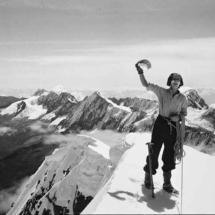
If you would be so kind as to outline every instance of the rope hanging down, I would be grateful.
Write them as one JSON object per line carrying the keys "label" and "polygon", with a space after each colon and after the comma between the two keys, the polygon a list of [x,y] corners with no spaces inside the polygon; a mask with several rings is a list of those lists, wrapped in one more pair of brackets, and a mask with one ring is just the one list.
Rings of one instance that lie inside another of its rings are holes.
{"label": "rope hanging down", "polygon": [[176,124],[177,136],[176,142],[174,147],[175,153],[175,160],[176,160],[180,161],[176,164],[179,164],[184,156],[185,156],[186,153],[185,152],[183,149],[184,140],[185,134],[185,118],[183,115],[182,118],[181,125],[178,121]]}
{"label": "rope hanging down", "polygon": [[184,156],[185,156],[186,153],[185,152],[183,149],[184,140],[185,132],[185,116],[182,116],[182,120],[180,124],[180,122],[176,122],[176,127],[172,124],[170,120],[165,117],[163,117],[168,123],[168,124],[170,127],[170,133],[172,133],[172,128],[173,126],[176,130],[177,134],[176,138],[176,142],[174,146],[175,156],[175,161],[178,160],[179,162],[175,164],[179,164]]}

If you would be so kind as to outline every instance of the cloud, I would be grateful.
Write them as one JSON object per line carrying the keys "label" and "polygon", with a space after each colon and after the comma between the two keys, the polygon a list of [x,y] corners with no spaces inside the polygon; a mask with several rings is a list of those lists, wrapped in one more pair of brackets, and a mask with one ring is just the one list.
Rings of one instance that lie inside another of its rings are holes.
{"label": "cloud", "polygon": [[65,56],[59,55],[41,56],[22,57],[10,58],[1,58],[0,60],[13,63],[35,63],[41,65],[59,64],[64,63],[87,63],[92,62],[90,63],[101,62],[112,62],[113,58],[112,56],[107,56],[96,54],[89,53],[88,55],[81,55],[77,54],[72,56],[70,55],[63,55]]}
{"label": "cloud", "polygon": [[196,90],[201,97],[205,100],[208,105],[215,104],[215,88],[196,88]]}
{"label": "cloud", "polygon": [[82,101],[87,95],[86,96],[83,92],[77,91],[71,91],[71,93],[78,101]]}
{"label": "cloud", "polygon": [[38,8],[42,8],[42,0],[35,1],[23,0],[1,0],[0,5],[0,7],[9,8],[22,8],[20,9],[26,8],[30,8],[34,9]]}
{"label": "cloud", "polygon": [[82,135],[86,135],[92,137],[101,141],[111,147],[114,146],[120,142],[123,142],[127,133],[121,133],[110,130],[100,130],[96,129],[92,131],[82,131],[81,133]]}
{"label": "cloud", "polygon": [[61,135],[63,134],[50,134],[52,135],[48,135],[44,137],[44,142],[42,143],[47,144],[59,144],[60,146],[61,147],[71,144],[74,140],[76,143],[77,135],[73,134]]}
{"label": "cloud", "polygon": [[[113,63],[113,61],[122,62],[128,62],[136,58],[137,60],[141,56],[148,56],[153,59],[164,59],[169,61],[170,59],[188,61],[190,60],[195,61],[210,61],[214,59],[215,53],[213,48],[215,44],[215,38],[206,38],[204,39],[193,39],[175,40],[154,42],[150,42],[132,45],[106,44],[102,44],[98,43],[90,45],[86,45],[85,43],[79,44],[72,44],[72,48],[52,50],[52,52],[63,52],[60,54],[54,54],[45,56],[37,55],[26,57],[1,58],[2,61],[11,62],[35,63],[41,65],[45,65],[67,63],[84,63],[94,62]],[[67,43],[62,41],[57,41],[57,43]],[[53,42],[44,42],[44,44],[48,43],[52,44]]]}
{"label": "cloud", "polygon": [[142,90],[134,89],[132,89],[128,90],[128,89],[108,91],[100,91],[101,94],[106,98],[110,98],[114,97],[118,99],[123,98],[129,98],[127,97],[133,98],[137,97],[138,98],[143,98],[151,100],[158,100],[156,95],[153,93],[143,88]]}
{"label": "cloud", "polygon": [[17,131],[18,130],[8,127],[0,127],[0,136],[6,135],[4,134],[10,135]]}
{"label": "cloud", "polygon": [[54,131],[54,127],[50,126],[49,127],[49,123],[45,123],[40,121],[37,121],[35,122],[28,127],[34,132],[37,133],[47,133],[52,132]]}
{"label": "cloud", "polygon": [[20,181],[15,183],[14,186],[8,189],[2,190],[0,192],[0,214],[3,213],[7,213],[10,209],[12,205],[17,199],[20,194],[26,186],[29,178],[24,178],[24,179]]}
{"label": "cloud", "polygon": [[[80,135],[84,135],[97,139],[101,141],[109,146],[113,146],[117,144],[120,141],[125,138],[126,134],[127,133],[119,133],[114,131],[108,130],[103,131],[95,129],[96,130],[90,131],[82,131],[80,134]],[[79,145],[83,143],[83,137],[79,137],[79,135],[75,134],[68,134],[64,135],[60,134],[51,134],[53,135],[48,135],[45,137],[44,138],[44,144],[59,144],[61,148],[62,147],[72,144],[77,144]]]}

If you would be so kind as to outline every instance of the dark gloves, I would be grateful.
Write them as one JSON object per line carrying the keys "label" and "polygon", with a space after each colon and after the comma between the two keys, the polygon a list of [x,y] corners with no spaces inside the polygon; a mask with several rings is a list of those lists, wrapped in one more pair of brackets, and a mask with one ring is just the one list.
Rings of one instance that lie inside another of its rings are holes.
{"label": "dark gloves", "polygon": [[143,74],[143,69],[140,67],[142,63],[143,64],[146,65],[149,70],[151,68],[151,64],[148,60],[144,59],[139,61],[135,64],[135,66],[138,72],[138,74]]}
{"label": "dark gloves", "polygon": [[136,69],[138,72],[138,74],[143,74],[143,69],[139,67],[138,63],[135,64]]}

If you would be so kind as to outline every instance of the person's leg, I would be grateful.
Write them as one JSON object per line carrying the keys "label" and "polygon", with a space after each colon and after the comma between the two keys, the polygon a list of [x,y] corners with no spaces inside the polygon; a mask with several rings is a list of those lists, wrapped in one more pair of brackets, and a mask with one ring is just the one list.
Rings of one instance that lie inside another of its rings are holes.
{"label": "person's leg", "polygon": [[[159,154],[165,137],[165,130],[164,132],[165,125],[160,124],[159,121],[160,120],[156,120],[155,124],[153,128],[151,142],[152,143],[151,150],[151,154],[152,170],[152,174],[154,175],[156,174],[156,170],[158,167],[159,166],[158,161]],[[148,174],[150,173],[149,168],[149,156],[147,156],[146,160],[146,164],[143,169]]]}
{"label": "person's leg", "polygon": [[164,164],[162,168],[163,170],[163,179],[164,177],[163,189],[170,193],[173,193],[178,194],[178,191],[174,189],[174,188],[171,183],[171,179],[172,175],[171,172],[174,168],[175,170],[175,152],[174,147],[176,140],[176,130],[174,127],[172,130],[172,134],[169,133],[169,134],[165,140],[164,143],[164,151],[162,157],[163,162]]}
{"label": "person's leg", "polygon": [[164,141],[164,149],[162,157],[163,164],[162,169],[164,173],[167,172],[171,171],[171,170],[175,169],[175,153],[174,146],[176,142],[176,130],[173,126],[172,129],[172,134],[170,134],[170,129],[167,136],[165,140]]}

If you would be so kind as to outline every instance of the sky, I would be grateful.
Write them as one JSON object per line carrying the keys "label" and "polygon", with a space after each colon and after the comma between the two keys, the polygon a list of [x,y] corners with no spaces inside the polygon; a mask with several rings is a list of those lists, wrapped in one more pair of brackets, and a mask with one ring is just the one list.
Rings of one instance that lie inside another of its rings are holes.
{"label": "sky", "polygon": [[42,88],[51,89],[58,85],[63,85],[66,89],[79,90],[109,90],[142,89],[139,78],[134,66],[136,62],[142,59],[149,59],[153,67],[145,75],[148,81],[165,87],[168,76],[174,72],[181,73],[185,85],[191,87],[214,87],[215,71],[215,30],[214,26],[215,14],[215,1],[211,0],[159,0],[90,0],[8,0],[0,0],[0,88],[35,89]]}

